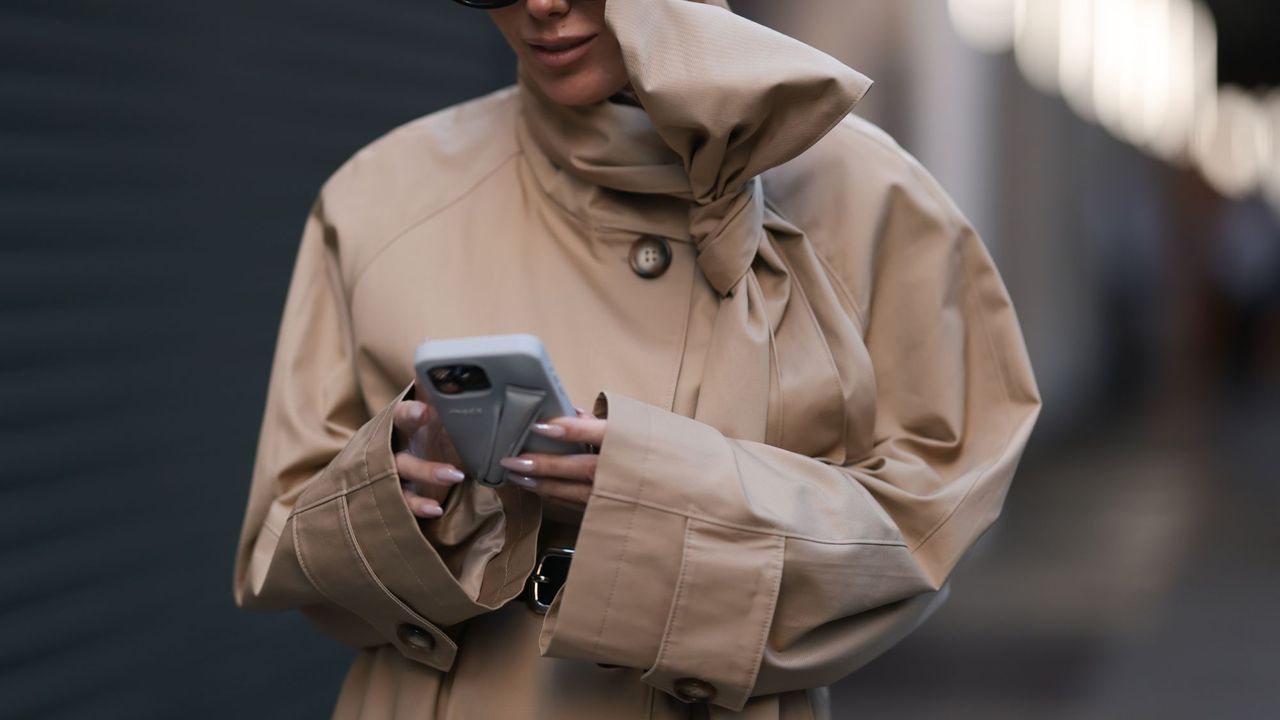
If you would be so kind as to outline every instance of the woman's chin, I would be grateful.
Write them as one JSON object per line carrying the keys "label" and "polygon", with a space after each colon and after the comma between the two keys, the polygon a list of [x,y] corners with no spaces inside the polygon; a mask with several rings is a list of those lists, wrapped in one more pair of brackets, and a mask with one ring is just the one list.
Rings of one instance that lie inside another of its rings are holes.
{"label": "woman's chin", "polygon": [[543,91],[550,99],[559,104],[569,106],[582,106],[595,104],[605,100],[626,86],[626,81],[603,77],[598,73],[588,71],[560,77],[539,78],[539,83]]}

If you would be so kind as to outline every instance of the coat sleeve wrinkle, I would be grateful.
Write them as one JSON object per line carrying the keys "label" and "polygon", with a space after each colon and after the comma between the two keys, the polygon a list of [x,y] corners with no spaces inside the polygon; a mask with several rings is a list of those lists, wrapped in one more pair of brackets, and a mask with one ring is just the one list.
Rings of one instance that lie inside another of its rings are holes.
{"label": "coat sleeve wrinkle", "polygon": [[392,644],[411,659],[441,671],[451,669],[457,649],[452,628],[517,596],[533,564],[539,509],[536,501],[522,499],[515,490],[491,491],[477,487],[457,488],[447,501],[445,517],[421,527],[403,499],[392,450],[392,409],[412,394],[412,384],[371,417],[353,371],[353,342],[347,297],[339,267],[340,238],[317,201],[306,222],[281,322],[235,573],[235,599],[241,607],[268,610],[297,608],[329,636],[356,648]]}
{"label": "coat sleeve wrinkle", "polygon": [[602,394],[610,422],[570,576],[543,627],[543,654],[644,669],[649,684],[679,697],[681,682],[694,677],[718,688],[713,703],[739,711],[750,697],[834,683],[875,657],[917,627],[945,599],[949,575],[962,556],[994,521],[1039,409],[1039,398],[1013,309],[994,265],[976,234],[926,175],[898,188],[872,246],[863,250],[869,289],[864,341],[874,369],[875,411],[870,452],[841,466],[762,443],[732,439],[707,425],[616,393]]}

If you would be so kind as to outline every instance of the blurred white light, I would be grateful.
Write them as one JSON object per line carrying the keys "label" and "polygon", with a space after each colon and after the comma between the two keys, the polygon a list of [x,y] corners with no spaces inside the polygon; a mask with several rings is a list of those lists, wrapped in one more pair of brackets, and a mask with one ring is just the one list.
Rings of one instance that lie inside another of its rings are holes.
{"label": "blurred white light", "polygon": [[968,43],[978,49],[990,52],[1004,52],[1013,46],[1015,19],[1015,0],[948,0],[948,10],[957,33]]}
{"label": "blurred white light", "polygon": [[1169,108],[1170,87],[1176,80],[1170,76],[1170,0],[1131,0],[1133,25],[1137,32],[1133,38],[1132,67],[1121,103],[1120,114],[1121,135],[1132,143],[1149,148],[1159,125],[1167,115]]}
{"label": "blurred white light", "polygon": [[1136,40],[1142,33],[1137,21],[1137,0],[1105,0],[1094,5],[1093,104],[1098,120],[1115,134],[1124,137],[1126,105],[1130,94],[1137,85]]}
{"label": "blurred white light", "polygon": [[1164,67],[1159,71],[1159,81],[1162,85],[1158,95],[1154,94],[1144,107],[1142,133],[1151,149],[1165,160],[1174,161],[1184,157],[1188,149],[1196,113],[1196,75],[1195,14],[1191,0],[1169,0],[1166,9],[1166,39],[1164,43]]}
{"label": "blurred white light", "polygon": [[999,53],[1013,47],[1018,67],[1031,84],[1046,92],[1060,92],[1070,106],[1085,119],[1098,121],[1116,135],[1170,162],[1192,161],[1214,187],[1227,196],[1238,197],[1261,188],[1280,212],[1280,90],[1265,101],[1240,89],[1217,86],[1217,29],[1212,15],[1202,0],[947,0],[951,20],[961,38],[980,50]]}
{"label": "blurred white light", "polygon": [[1093,102],[1093,70],[1095,39],[1094,8],[1097,3],[1093,0],[1066,0],[1060,4],[1059,81],[1064,96],[1070,106],[1085,118],[1091,120],[1096,118]]}
{"label": "blurred white light", "polygon": [[1264,194],[1274,208],[1280,211],[1280,90],[1271,91],[1264,104],[1264,110],[1270,130],[1270,156],[1265,158],[1263,164],[1264,171],[1261,178]]}
{"label": "blurred white light", "polygon": [[1226,196],[1236,198],[1242,197],[1257,189],[1272,155],[1272,127],[1260,101],[1248,93],[1234,86],[1223,86],[1213,107],[1200,113],[1196,128],[1193,149],[1195,159],[1205,177],[1214,188]]}
{"label": "blurred white light", "polygon": [[1014,47],[1016,60],[1023,73],[1032,84],[1043,92],[1058,93],[1061,26],[1061,3],[1073,0],[1017,0],[1015,7],[1015,32]]}
{"label": "blurred white light", "polygon": [[1211,112],[1216,105],[1218,96],[1218,41],[1216,23],[1206,6],[1198,2],[1193,5],[1192,21],[1193,41],[1192,91],[1196,117],[1193,121],[1192,133],[1202,112]]}

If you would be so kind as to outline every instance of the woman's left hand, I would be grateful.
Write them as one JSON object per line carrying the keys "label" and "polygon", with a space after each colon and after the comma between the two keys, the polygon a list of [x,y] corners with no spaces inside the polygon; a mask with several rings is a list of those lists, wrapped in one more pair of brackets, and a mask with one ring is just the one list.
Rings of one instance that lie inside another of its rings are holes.
{"label": "woman's left hand", "polygon": [[[510,472],[509,478],[512,482],[543,497],[579,509],[584,509],[592,490],[599,458],[598,454],[581,454],[563,455],[532,453],[525,453],[515,457],[504,458],[499,463]],[[580,410],[577,417],[564,417],[534,425],[531,431],[545,437],[598,447],[603,444],[607,421],[595,418]]]}

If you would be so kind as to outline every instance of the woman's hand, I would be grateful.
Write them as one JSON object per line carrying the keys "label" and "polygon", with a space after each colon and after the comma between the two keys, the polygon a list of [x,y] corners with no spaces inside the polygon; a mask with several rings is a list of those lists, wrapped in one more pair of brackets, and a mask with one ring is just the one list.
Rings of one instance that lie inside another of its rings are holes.
{"label": "woman's hand", "polygon": [[[510,481],[549,500],[581,510],[585,507],[590,496],[599,459],[597,454],[556,455],[551,454],[527,453],[500,460],[501,465],[510,472]],[[603,444],[607,421],[595,418],[580,409],[577,417],[565,417],[534,425],[531,431],[546,437],[598,447]]]}
{"label": "woman's hand", "polygon": [[426,402],[422,391],[415,386],[415,400],[401,401],[393,411],[395,458],[395,464],[409,508],[415,516],[422,518],[439,518],[443,513],[442,504],[450,488],[463,480],[466,475],[459,469],[460,459],[434,408]]}

